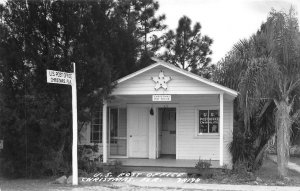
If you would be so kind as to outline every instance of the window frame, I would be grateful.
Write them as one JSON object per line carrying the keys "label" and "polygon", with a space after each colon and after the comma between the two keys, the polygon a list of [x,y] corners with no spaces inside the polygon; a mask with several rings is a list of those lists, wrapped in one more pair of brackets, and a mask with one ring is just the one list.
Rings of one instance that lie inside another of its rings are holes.
{"label": "window frame", "polygon": [[[88,141],[92,144],[102,144],[103,128],[103,110],[99,109],[101,110],[99,110],[92,112],[91,116],[90,131],[90,141]],[[99,140],[97,140],[93,139],[93,133],[95,133],[94,128],[95,125],[99,126],[98,135],[99,133]],[[94,120],[98,118],[93,117],[96,116],[93,114],[98,113],[99,113],[98,120],[99,118],[99,123],[94,123]]]}
{"label": "window frame", "polygon": [[[195,135],[196,137],[211,136],[219,136],[220,134],[220,116],[219,117],[218,128],[218,132],[216,133],[210,133],[212,132],[204,133],[200,133],[199,130],[199,111],[202,110],[218,110],[219,114],[220,115],[220,107],[218,106],[207,106],[203,107],[200,106],[196,107],[195,108]],[[209,125],[208,127],[208,132],[209,130]]]}
{"label": "window frame", "polygon": [[[110,107],[109,110],[109,121],[108,128],[109,134],[108,132],[109,141],[108,141],[110,145],[116,145],[117,143],[117,141],[112,141],[112,138],[118,138],[118,134],[119,122],[119,117],[120,113],[119,115],[120,110],[119,112],[120,108],[118,107]],[[114,109],[118,110],[117,111],[117,124],[116,122],[117,128],[117,136],[113,137],[111,137],[111,114],[112,112],[110,111]]]}

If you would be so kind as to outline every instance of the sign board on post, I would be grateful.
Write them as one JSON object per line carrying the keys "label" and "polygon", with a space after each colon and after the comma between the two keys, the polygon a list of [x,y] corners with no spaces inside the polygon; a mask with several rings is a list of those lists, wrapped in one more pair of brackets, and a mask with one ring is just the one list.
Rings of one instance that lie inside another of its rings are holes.
{"label": "sign board on post", "polygon": [[64,84],[68,85],[72,85],[73,73],[69,73],[58,71],[51,70],[47,70],[47,82],[49,83]]}
{"label": "sign board on post", "polygon": [[171,95],[152,95],[152,101],[163,102],[171,101]]}
{"label": "sign board on post", "polygon": [[51,70],[47,70],[47,82],[50,83],[62,84],[71,85],[72,87],[72,105],[73,125],[73,133],[72,152],[72,184],[74,185],[78,185],[78,170],[77,149],[77,141],[78,137],[77,133],[78,129],[77,124],[77,97],[76,84],[76,80],[75,63],[73,63],[73,65],[74,73],[69,73],[58,71]]}

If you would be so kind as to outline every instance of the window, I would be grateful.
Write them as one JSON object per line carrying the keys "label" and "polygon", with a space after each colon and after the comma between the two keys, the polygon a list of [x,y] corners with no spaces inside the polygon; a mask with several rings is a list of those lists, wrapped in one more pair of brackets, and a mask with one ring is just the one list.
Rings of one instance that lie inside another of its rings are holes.
{"label": "window", "polygon": [[117,143],[117,140],[114,138],[118,137],[118,128],[119,124],[118,120],[119,118],[118,113],[118,109],[116,108],[112,108],[110,111],[110,137],[111,135],[110,143],[115,144]]}
{"label": "window", "polygon": [[109,136],[108,136],[110,141],[109,148],[110,156],[126,156],[127,154],[127,112],[126,108],[117,108],[111,107],[109,110]]}
{"label": "window", "polygon": [[102,143],[102,111],[97,111],[92,113],[91,128],[90,142],[93,143]]}
{"label": "window", "polygon": [[198,128],[197,132],[198,134],[207,133],[218,133],[219,131],[219,110],[213,109],[209,110],[209,109],[204,110],[200,109],[202,110],[197,110],[198,112]]}

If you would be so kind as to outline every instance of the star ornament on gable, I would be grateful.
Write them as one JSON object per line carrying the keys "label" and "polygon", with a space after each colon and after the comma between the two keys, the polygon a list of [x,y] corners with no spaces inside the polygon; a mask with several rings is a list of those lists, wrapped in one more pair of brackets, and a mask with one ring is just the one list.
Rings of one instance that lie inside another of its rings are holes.
{"label": "star ornament on gable", "polygon": [[157,90],[161,88],[165,89],[166,91],[167,89],[167,84],[171,79],[171,77],[167,76],[164,75],[163,71],[160,72],[158,77],[152,77],[152,80],[156,83],[155,88],[155,90]]}

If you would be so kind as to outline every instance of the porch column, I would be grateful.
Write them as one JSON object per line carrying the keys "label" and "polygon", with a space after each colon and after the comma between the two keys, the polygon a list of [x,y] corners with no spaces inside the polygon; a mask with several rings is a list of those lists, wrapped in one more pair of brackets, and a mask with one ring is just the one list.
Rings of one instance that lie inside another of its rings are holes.
{"label": "porch column", "polygon": [[102,117],[102,137],[103,153],[103,163],[107,163],[107,104],[106,100],[103,100],[103,104]]}
{"label": "porch column", "polygon": [[152,107],[152,108],[154,112],[152,116],[150,113],[149,118],[149,147],[148,145],[149,153],[149,159],[156,159],[156,125],[155,121],[157,113],[157,109]]}
{"label": "porch column", "polygon": [[224,110],[224,106],[223,93],[220,93],[219,97],[220,111],[219,125],[220,137],[220,156],[219,163],[220,161],[220,166],[223,166],[223,156],[224,158],[223,151],[223,146],[224,142],[223,144],[224,139],[223,134],[223,126]]}

